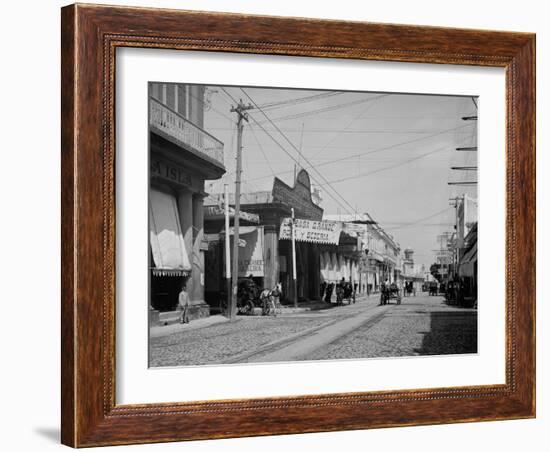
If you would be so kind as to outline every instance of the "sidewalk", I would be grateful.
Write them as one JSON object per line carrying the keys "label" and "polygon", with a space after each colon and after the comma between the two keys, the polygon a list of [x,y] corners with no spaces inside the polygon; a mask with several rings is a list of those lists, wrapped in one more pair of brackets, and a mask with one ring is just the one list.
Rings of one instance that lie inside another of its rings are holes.
{"label": "sidewalk", "polygon": [[[152,338],[166,336],[176,332],[187,331],[203,328],[214,325],[228,322],[229,319],[220,314],[194,320],[186,324],[180,324],[178,318],[174,321],[170,320],[171,323],[166,325],[162,324],[156,326],[152,326],[149,330],[149,337]],[[179,317],[179,311],[171,311],[173,312],[164,313],[166,318],[173,317],[169,314],[177,313]]]}
{"label": "sidewalk", "polygon": [[[346,300],[343,305],[339,306],[335,303],[336,297],[332,296],[333,302],[329,303],[319,300],[313,301],[299,302],[297,307],[295,307],[291,304],[281,305],[281,315],[290,314],[296,314],[294,313],[313,311],[330,309],[348,305],[350,302]],[[365,294],[361,294],[356,297],[356,303],[360,303],[362,302],[371,300],[375,298],[378,299],[374,294],[369,297]]]}
{"label": "sidewalk", "polygon": [[[150,338],[161,337],[169,335],[178,332],[194,330],[224,323],[230,321],[224,315],[218,314],[207,317],[194,320],[187,324],[180,324],[179,319],[180,311],[160,312],[159,324],[150,328],[149,332]],[[345,306],[349,304],[346,300],[342,306],[337,306],[336,302],[330,303],[317,300],[313,301],[298,302],[298,308],[291,305],[281,305],[278,309],[277,317],[284,317],[290,315],[315,311],[322,311]],[[374,294],[369,297],[366,295],[361,295],[356,298],[356,303],[375,300],[379,300]],[[236,321],[243,320],[250,316],[237,316]]]}

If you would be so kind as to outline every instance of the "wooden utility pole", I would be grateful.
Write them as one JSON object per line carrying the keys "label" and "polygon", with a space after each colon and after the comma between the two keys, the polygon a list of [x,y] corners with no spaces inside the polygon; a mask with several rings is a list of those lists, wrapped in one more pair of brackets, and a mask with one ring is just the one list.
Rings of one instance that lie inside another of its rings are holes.
{"label": "wooden utility pole", "polygon": [[291,208],[291,231],[292,253],[292,269],[293,279],[294,303],[294,307],[298,307],[297,279],[296,258],[295,234],[295,217],[294,208]]}
{"label": "wooden utility pole", "polygon": [[241,99],[237,105],[231,108],[231,112],[237,113],[237,142],[235,196],[234,228],[233,251],[232,268],[231,291],[231,302],[229,312],[229,319],[234,320],[236,316],[237,301],[238,279],[239,229],[240,199],[241,183],[242,161],[242,134],[244,126],[243,120],[248,122],[248,115],[246,111],[255,108],[250,104],[245,106]]}
{"label": "wooden utility pole", "polygon": [[226,293],[226,306],[225,315],[230,318],[231,314],[231,269],[230,246],[230,232],[229,209],[229,193],[228,184],[224,184],[224,203],[225,225],[225,263]]}

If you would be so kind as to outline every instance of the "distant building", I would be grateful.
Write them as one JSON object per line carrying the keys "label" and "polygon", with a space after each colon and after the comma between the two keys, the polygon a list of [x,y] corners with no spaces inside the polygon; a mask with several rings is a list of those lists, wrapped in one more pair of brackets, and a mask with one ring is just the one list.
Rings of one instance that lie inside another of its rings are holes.
{"label": "distant building", "polygon": [[390,283],[394,282],[398,279],[401,272],[401,267],[399,263],[400,257],[400,246],[395,240],[378,225],[368,213],[348,215],[325,215],[325,219],[342,221],[346,224],[354,224],[356,229],[361,231],[361,252],[358,264],[358,276],[360,291],[369,293],[378,292],[382,283],[387,279]]}
{"label": "distant building", "polygon": [[412,283],[414,288],[416,292],[420,292],[422,290],[422,286],[425,280],[425,276],[423,266],[419,266],[415,264],[414,259],[414,250],[410,248],[406,248],[403,253],[404,255],[402,262],[403,262],[403,281],[408,283]]}

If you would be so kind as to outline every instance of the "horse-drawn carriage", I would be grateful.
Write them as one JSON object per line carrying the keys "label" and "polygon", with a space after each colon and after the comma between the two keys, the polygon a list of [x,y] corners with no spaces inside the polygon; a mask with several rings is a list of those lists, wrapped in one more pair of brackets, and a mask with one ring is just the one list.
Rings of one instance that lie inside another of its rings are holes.
{"label": "horse-drawn carriage", "polygon": [[353,285],[349,282],[342,281],[336,285],[336,291],[337,305],[343,305],[345,300],[350,304],[355,303],[356,299],[356,294]]}
{"label": "horse-drawn carriage", "polygon": [[251,277],[239,279],[237,294],[237,313],[243,315],[253,315],[255,306],[261,308],[262,315],[271,315],[276,316],[280,298],[282,292],[280,283],[277,284],[275,288],[262,290],[254,283],[253,279]]}
{"label": "horse-drawn carriage", "polygon": [[392,299],[396,300],[396,304],[400,306],[402,299],[401,291],[395,282],[390,284],[383,284],[381,290],[380,301],[380,305],[389,304]]}

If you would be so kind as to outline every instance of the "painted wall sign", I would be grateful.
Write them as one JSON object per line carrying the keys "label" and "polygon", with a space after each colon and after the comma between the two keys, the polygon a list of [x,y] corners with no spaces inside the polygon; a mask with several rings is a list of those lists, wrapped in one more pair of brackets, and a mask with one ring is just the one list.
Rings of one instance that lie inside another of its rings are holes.
{"label": "painted wall sign", "polygon": [[[240,234],[239,241],[238,264],[238,276],[243,277],[251,275],[255,277],[264,277],[265,264],[264,263],[264,232],[263,227],[258,227],[246,226],[240,228]],[[233,252],[233,227],[230,230],[230,243],[231,263]]]}
{"label": "painted wall sign", "polygon": [[193,178],[187,170],[180,166],[162,159],[153,157],[150,161],[150,177],[156,177],[175,184],[187,187],[193,187]]}
{"label": "painted wall sign", "polygon": [[[296,241],[303,242],[330,244],[339,244],[340,234],[342,230],[342,223],[334,221],[318,221],[303,219],[295,219],[295,237]],[[281,224],[279,239],[284,240],[291,240],[292,236],[292,229],[291,218],[284,218]]]}

